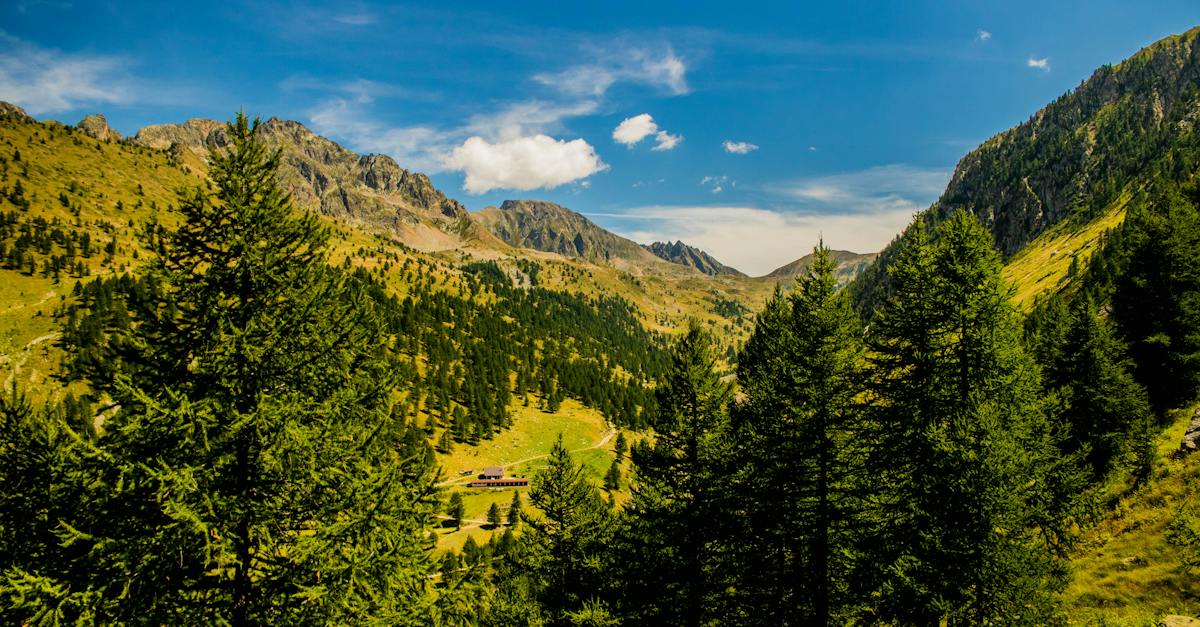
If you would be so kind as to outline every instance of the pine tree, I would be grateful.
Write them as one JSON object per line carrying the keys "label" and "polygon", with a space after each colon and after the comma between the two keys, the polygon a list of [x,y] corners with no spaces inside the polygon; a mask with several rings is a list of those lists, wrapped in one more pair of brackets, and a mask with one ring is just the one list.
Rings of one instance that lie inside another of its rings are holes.
{"label": "pine tree", "polygon": [[520,521],[522,506],[520,492],[515,490],[514,489],[512,501],[510,503],[507,515],[507,523],[509,527],[517,527]]}
{"label": "pine tree", "polygon": [[614,459],[605,475],[604,484],[605,489],[609,491],[616,491],[620,489],[621,477],[621,472],[619,460]]}
{"label": "pine tree", "polygon": [[492,503],[489,508],[487,514],[487,520],[490,526],[494,528],[499,527],[502,523],[502,518],[499,506],[496,503]]}
{"label": "pine tree", "polygon": [[460,530],[465,516],[465,506],[462,493],[458,491],[452,493],[447,505],[446,513],[450,518],[456,530]]}
{"label": "pine tree", "polygon": [[628,450],[628,443],[623,432],[618,432],[614,442],[614,453],[617,461],[622,461]]}
{"label": "pine tree", "polygon": [[776,294],[739,359],[739,380],[747,400],[737,409],[740,476],[745,489],[750,529],[748,537],[755,562],[748,588],[757,604],[782,624],[827,624],[846,621],[854,598],[850,594],[853,548],[863,506],[860,494],[864,471],[856,433],[861,427],[860,397],[864,388],[861,329],[847,299],[837,293],[836,265],[823,245],[817,246],[807,275],[800,277],[791,295]]}
{"label": "pine tree", "polygon": [[936,244],[930,245],[919,222],[892,270],[893,293],[872,323],[874,418],[873,475],[882,489],[877,496],[879,525],[866,547],[883,577],[878,583],[876,619],[905,624],[1041,623],[1053,619],[1053,591],[1058,584],[1054,547],[1044,543],[1054,536],[1062,518],[1052,505],[1057,475],[1053,430],[1040,409],[1038,370],[1019,342],[1016,317],[1000,274],[1000,261],[989,234],[973,217],[959,210],[939,227]]}
{"label": "pine tree", "polygon": [[241,115],[226,130],[227,150],[213,157],[210,173],[214,189],[182,192],[179,207],[183,220],[174,231],[153,227],[155,256],[139,285],[140,296],[128,295],[132,324],[108,333],[94,353],[104,357],[79,365],[89,384],[114,409],[94,445],[76,459],[71,479],[81,501],[73,515],[56,526],[75,549],[66,573],[55,579],[23,582],[9,593],[36,597],[69,619],[87,622],[220,623],[328,624],[365,621],[422,623],[428,609],[426,545],[434,491],[431,453],[423,442],[406,439],[407,424],[389,419],[389,393],[396,385],[386,347],[389,337],[361,286],[327,264],[328,232],[313,214],[299,215],[276,181],[280,156],[255,140],[256,127]]}
{"label": "pine tree", "polygon": [[632,570],[624,574],[626,611],[641,624],[700,625],[719,617],[724,576],[719,560],[718,541],[725,528],[719,517],[725,469],[729,452],[727,407],[732,395],[731,387],[716,370],[717,359],[708,336],[694,321],[674,346],[671,368],[656,392],[658,409],[650,419],[656,434],[652,444],[639,445],[631,451],[635,470],[621,562]]}
{"label": "pine tree", "polygon": [[607,565],[604,560],[612,533],[613,522],[610,511],[597,489],[584,474],[584,466],[575,463],[564,446],[560,435],[551,449],[547,466],[534,476],[528,499],[537,508],[537,514],[523,512],[522,521],[526,528],[522,539],[528,542],[527,551],[521,558],[521,566],[531,579],[532,594],[553,624],[562,624],[568,613],[581,609],[586,601],[602,593],[607,576]]}

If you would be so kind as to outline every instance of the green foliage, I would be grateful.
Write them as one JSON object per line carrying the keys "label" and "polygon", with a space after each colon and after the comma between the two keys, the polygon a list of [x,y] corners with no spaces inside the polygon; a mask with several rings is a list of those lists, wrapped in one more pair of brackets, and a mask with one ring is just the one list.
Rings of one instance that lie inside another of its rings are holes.
{"label": "green foliage", "polygon": [[499,505],[495,503],[492,503],[489,508],[487,514],[487,522],[493,527],[498,527],[502,524],[502,520]]}
{"label": "green foliage", "polygon": [[241,115],[228,129],[229,150],[212,161],[214,191],[194,190],[180,194],[181,225],[175,230],[152,229],[154,257],[136,295],[105,311],[122,323],[89,326],[90,342],[80,345],[74,369],[110,408],[98,437],[64,462],[62,488],[73,508],[56,521],[61,544],[72,547],[70,556],[9,577],[4,593],[23,598],[30,618],[57,611],[70,621],[214,624],[382,622],[419,625],[430,610],[426,552],[433,493],[432,455],[420,433],[388,411],[394,373],[380,316],[358,285],[330,267],[323,251],[329,235],[313,215],[298,215],[275,181],[279,158],[254,140],[254,127]]}
{"label": "green foliage", "polygon": [[1040,407],[1038,369],[1021,347],[1016,318],[999,275],[1000,261],[989,234],[974,218],[960,211],[939,227],[936,244],[929,244],[922,225],[914,225],[893,269],[893,292],[871,327],[875,436],[872,459],[875,479],[882,490],[877,496],[879,524],[868,545],[879,581],[874,613],[887,622],[971,624],[994,622],[1035,624],[1055,621],[1054,591],[1062,582],[1054,548],[1064,511],[1053,496],[1068,492],[1055,486],[1066,480],[1054,446],[1053,431]]}
{"label": "green foliage", "polygon": [[446,513],[450,518],[456,529],[461,529],[462,524],[465,514],[465,506],[462,492],[456,491],[451,494],[446,510]]}
{"label": "green foliage", "polygon": [[538,513],[522,514],[526,529],[522,537],[527,549],[517,559],[529,582],[529,591],[549,619],[549,624],[570,624],[569,614],[583,609],[592,598],[604,593],[610,565],[605,558],[613,529],[613,516],[597,489],[584,475],[583,467],[575,463],[559,437],[551,450],[547,466],[534,477],[528,498]]}
{"label": "green foliage", "polygon": [[708,335],[693,322],[674,347],[671,368],[658,389],[658,410],[653,418],[654,442],[633,448],[634,474],[631,500],[623,518],[620,569],[624,613],[635,623],[651,625],[702,624],[717,619],[724,604],[722,583],[733,565],[721,562],[719,543],[727,531],[721,511],[724,497],[730,496],[723,486],[729,455],[727,407],[733,391],[717,370],[718,359]]}
{"label": "green foliage", "polygon": [[746,400],[734,414],[739,466],[737,483],[748,521],[739,585],[758,614],[780,624],[827,624],[847,621],[855,605],[851,589],[855,547],[862,515],[863,453],[858,432],[863,426],[860,398],[865,385],[861,330],[847,299],[837,293],[836,265],[826,247],[819,245],[807,273],[798,278],[795,288],[786,298],[778,291],[758,318],[755,329],[738,361],[738,375]]}

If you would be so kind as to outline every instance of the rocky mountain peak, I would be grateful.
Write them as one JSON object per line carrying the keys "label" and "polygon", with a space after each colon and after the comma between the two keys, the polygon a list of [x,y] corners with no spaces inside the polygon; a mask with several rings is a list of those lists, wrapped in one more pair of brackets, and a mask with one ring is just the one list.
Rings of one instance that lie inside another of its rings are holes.
{"label": "rocky mountain peak", "polygon": [[701,249],[689,245],[679,240],[673,242],[656,242],[644,247],[655,255],[667,261],[691,267],[705,274],[712,276],[724,275],[745,276],[742,272],[723,264]]}
{"label": "rocky mountain peak", "polygon": [[118,132],[110,128],[105,117],[100,114],[92,114],[83,118],[76,126],[85,133],[94,138],[101,141],[119,141],[122,137]]}
{"label": "rocky mountain peak", "polygon": [[0,101],[0,119],[12,120],[29,123],[35,122],[34,118],[26,113],[22,108],[14,104],[8,102]]}

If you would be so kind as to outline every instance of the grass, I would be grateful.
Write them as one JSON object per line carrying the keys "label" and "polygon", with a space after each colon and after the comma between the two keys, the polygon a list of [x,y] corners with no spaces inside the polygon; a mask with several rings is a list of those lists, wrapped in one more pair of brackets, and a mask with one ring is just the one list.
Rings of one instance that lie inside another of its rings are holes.
{"label": "grass", "polygon": [[1190,616],[1200,615],[1200,578],[1181,567],[1177,549],[1167,541],[1166,529],[1181,508],[1200,506],[1200,495],[1195,488],[1200,478],[1200,453],[1177,459],[1173,455],[1196,407],[1174,413],[1174,420],[1157,441],[1157,463],[1149,483],[1136,491],[1114,496],[1114,506],[1106,518],[1085,533],[1071,563],[1073,578],[1064,595],[1068,615],[1073,624],[1154,625],[1165,615],[1176,614]]}
{"label": "grass", "polygon": [[1003,271],[1004,278],[1015,290],[1013,300],[1024,311],[1030,310],[1039,296],[1061,289],[1066,285],[1073,261],[1077,259],[1079,268],[1083,268],[1098,246],[1103,233],[1120,225],[1126,214],[1126,206],[1132,195],[1127,190],[1110,204],[1100,216],[1084,225],[1072,224],[1071,220],[1065,220],[1052,227],[1026,246],[1007,263]]}
{"label": "grass", "polygon": [[[528,507],[527,488],[471,489],[462,486],[487,465],[506,465],[506,476],[532,476],[545,465],[548,452],[560,433],[575,462],[584,464],[586,476],[598,485],[602,484],[604,476],[615,457],[612,450],[614,439],[606,440],[603,446],[596,446],[611,432],[599,412],[583,406],[571,399],[565,399],[558,413],[550,414],[536,409],[536,400],[531,397],[531,407],[514,405],[511,409],[515,418],[512,427],[490,440],[474,446],[460,446],[447,455],[439,454],[438,458],[449,485],[442,496],[446,501],[455,490],[464,493],[465,519],[484,520],[491,504],[496,503],[505,517],[514,490],[522,492],[523,503]],[[439,550],[460,550],[468,536],[480,544],[486,543],[495,533],[502,533],[504,528],[491,529],[466,521],[463,528],[457,531],[452,527],[439,527],[436,531]],[[627,439],[632,446],[638,436],[625,431]],[[622,467],[627,482],[630,466],[627,460]],[[622,492],[614,496],[621,502],[628,496]],[[464,477],[459,473],[468,469],[473,473]]]}

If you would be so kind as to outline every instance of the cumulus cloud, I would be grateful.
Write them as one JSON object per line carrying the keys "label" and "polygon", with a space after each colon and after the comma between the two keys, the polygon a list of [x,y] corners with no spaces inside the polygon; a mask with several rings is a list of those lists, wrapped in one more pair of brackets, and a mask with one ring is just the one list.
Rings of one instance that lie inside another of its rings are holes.
{"label": "cumulus cloud", "polygon": [[1049,58],[1038,58],[1030,57],[1027,61],[1027,67],[1041,70],[1045,72],[1049,72],[1051,68],[1050,67]]}
{"label": "cumulus cloud", "polygon": [[655,138],[657,143],[652,149],[654,151],[667,151],[674,148],[683,141],[683,135],[673,135],[665,131],[661,131],[656,134]]}
{"label": "cumulus cloud", "polygon": [[992,33],[986,30],[980,29],[977,32],[977,39],[984,42],[989,41],[992,37]]}
{"label": "cumulus cloud", "polygon": [[747,154],[758,149],[758,145],[752,143],[739,141],[725,140],[722,144],[724,150],[728,153],[743,155]]}
{"label": "cumulus cloud", "polygon": [[614,141],[631,147],[646,137],[658,131],[658,126],[653,120],[652,116],[646,112],[623,120],[614,130],[612,134]]}
{"label": "cumulus cloud", "polygon": [[590,144],[581,139],[566,141],[540,134],[529,137],[521,137],[493,143],[479,136],[470,137],[460,146],[454,149],[444,162],[448,168],[465,172],[466,177],[464,187],[470,194],[480,194],[495,189],[530,190],[540,188],[551,188],[584,178],[607,168]]}
{"label": "cumulus cloud", "polygon": [[653,134],[656,144],[651,150],[656,151],[666,151],[674,149],[683,141],[683,136],[678,134],[672,134],[660,128],[649,113],[643,113],[623,120],[614,130],[612,134],[613,140],[630,148]]}
{"label": "cumulus cloud", "polygon": [[135,100],[135,89],[127,73],[130,63],[123,57],[67,53],[54,49],[42,48],[0,32],[0,95],[0,99],[16,103],[33,114],[54,113],[99,103],[124,104]]}
{"label": "cumulus cloud", "polygon": [[535,74],[533,78],[536,82],[551,87],[571,96],[602,96],[613,85],[619,82],[626,82],[651,86],[676,96],[689,92],[686,76],[686,63],[668,46],[657,51],[638,46],[612,45],[592,50],[593,62],[576,65],[561,71]]}

